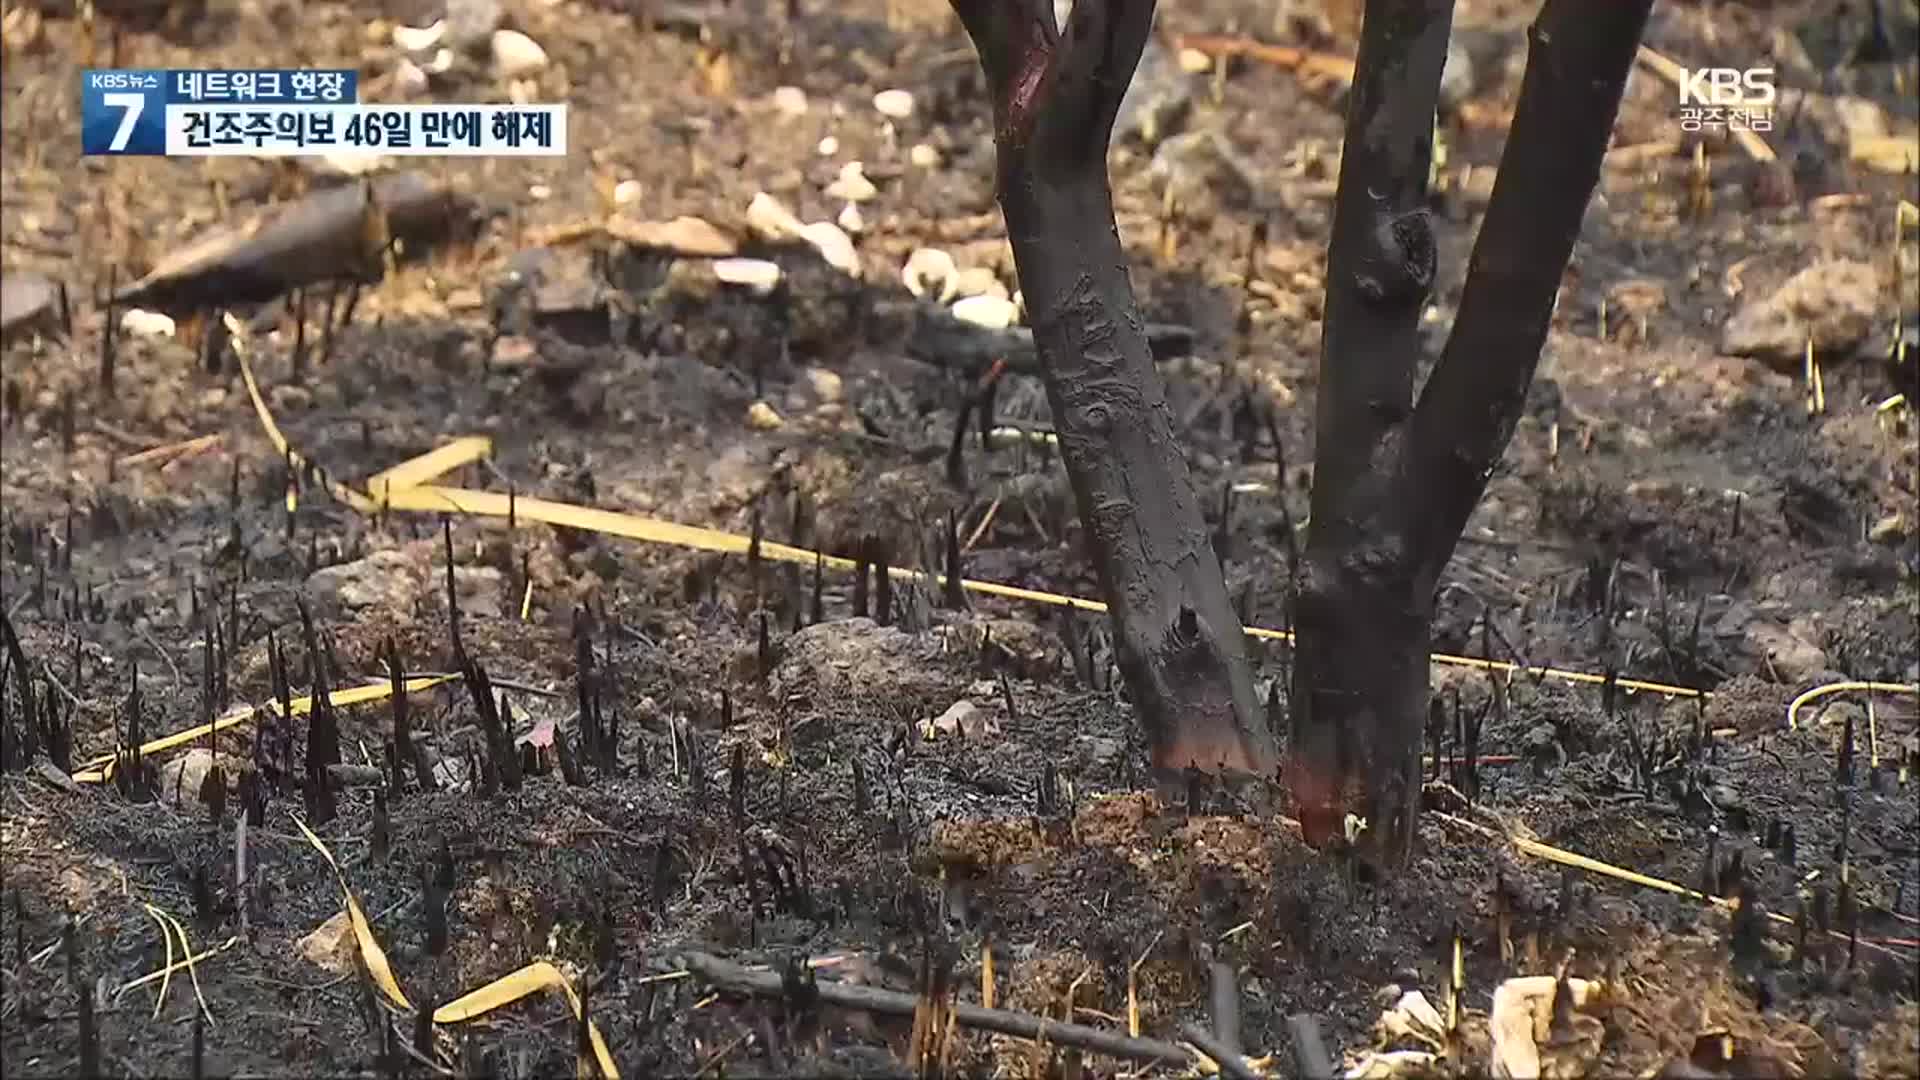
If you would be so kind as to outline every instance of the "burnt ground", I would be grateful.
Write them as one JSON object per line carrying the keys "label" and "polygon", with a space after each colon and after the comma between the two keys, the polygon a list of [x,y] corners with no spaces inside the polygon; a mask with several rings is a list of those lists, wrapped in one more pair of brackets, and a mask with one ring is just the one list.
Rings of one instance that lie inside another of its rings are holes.
{"label": "burnt ground", "polygon": [[[1646,1075],[1716,1030],[1734,1035],[1740,1075],[1915,1075],[1920,1045],[1916,703],[1897,694],[1826,696],[1788,730],[1788,701],[1841,678],[1916,682],[1916,422],[1882,401],[1915,383],[1871,342],[1823,364],[1824,412],[1810,416],[1799,366],[1719,355],[1720,323],[1821,259],[1857,259],[1885,272],[1854,301],[1894,324],[1894,207],[1916,184],[1848,163],[1837,96],[1873,101],[1911,131],[1914,63],[1838,63],[1858,20],[1799,5],[1669,4],[1649,43],[1696,64],[1782,54],[1782,85],[1816,90],[1773,141],[1795,176],[1789,192],[1720,139],[1698,175],[1664,82],[1636,73],[1616,138],[1617,155],[1568,277],[1533,402],[1448,574],[1436,648],[1709,689],[1707,700],[1520,675],[1496,702],[1484,673],[1437,666],[1436,689],[1478,732],[1484,764],[1440,769],[1413,867],[1385,882],[1302,846],[1280,802],[1205,790],[1155,794],[1096,619],[1072,625],[1094,662],[1075,664],[1056,610],[980,596],[957,612],[928,589],[896,588],[887,625],[855,617],[851,574],[826,573],[815,623],[810,570],[488,518],[451,518],[463,644],[503,690],[521,731],[548,725],[579,746],[575,626],[584,627],[618,733],[619,764],[572,787],[551,767],[510,793],[466,783],[481,742],[472,699],[456,684],[412,695],[411,712],[444,789],[393,791],[382,844],[370,789],[346,787],[325,836],[411,999],[441,1003],[538,958],[593,986],[592,1011],[624,1075],[902,1072],[906,1022],[712,995],[676,972],[687,949],[772,965],[791,955],[840,958],[822,972],[910,990],[929,951],[949,957],[962,1000],[978,1000],[982,943],[992,943],[1001,1006],[1121,1027],[1135,961],[1143,1031],[1163,1038],[1204,1015],[1213,961],[1239,973],[1249,1051],[1287,1051],[1284,1016],[1314,1013],[1334,1048],[1364,1050],[1391,983],[1443,1004],[1455,931],[1464,952],[1464,1069],[1486,1069],[1485,1012],[1501,978],[1569,969],[1615,987],[1589,1075]],[[920,335],[897,269],[921,245],[1013,278],[990,192],[990,125],[967,43],[936,2],[803,4],[806,16],[697,35],[672,18],[649,34],[617,5],[510,3],[505,14],[548,52],[533,96],[572,103],[574,152],[564,159],[420,164],[492,210],[476,241],[400,265],[297,376],[291,316],[277,304],[254,319],[257,372],[293,445],[350,483],[459,435],[490,435],[495,452],[447,481],[613,508],[845,553],[878,536],[900,566],[936,566],[956,513],[971,578],[1093,596],[1063,473],[1041,448],[968,442],[959,486],[944,465],[960,401],[994,350]],[[214,624],[236,628],[221,666],[231,703],[268,701],[270,633],[302,694],[311,670],[295,601],[308,603],[344,686],[380,677],[386,640],[413,671],[453,668],[439,518],[362,515],[309,486],[289,519],[281,469],[228,356],[214,373],[178,339],[119,334],[112,392],[99,385],[105,293],[209,225],[284,193],[290,176],[261,161],[77,160],[74,82],[86,48],[71,18],[10,10],[4,83],[3,266],[68,284],[73,332],[13,339],[5,348],[3,601],[30,662],[71,719],[75,766],[116,749],[135,709],[144,738],[200,723],[203,643]],[[144,902],[180,916],[198,950],[237,940],[195,967],[211,1073],[376,1072],[379,1008],[340,951],[296,946],[341,909],[333,872],[299,835],[300,795],[276,790],[252,836],[242,932],[229,802],[219,826],[192,797],[57,782],[42,770],[1,779],[3,1055],[9,1077],[76,1071],[81,985],[92,986],[104,1072],[186,1076],[197,1004],[185,971],[154,1010],[165,947]],[[1222,494],[1230,581],[1250,623],[1284,623],[1286,522],[1305,518],[1323,257],[1341,118],[1336,88],[1243,59],[1225,77],[1161,75],[1192,94],[1184,132],[1219,132],[1232,153],[1173,153],[1175,200],[1134,132],[1114,152],[1121,226],[1149,318],[1193,328],[1194,345],[1163,365],[1199,483]],[[613,245],[523,255],[636,180],[632,217],[699,216],[733,229],[763,189],[811,221],[840,212],[825,187],[856,158],[880,190],[862,209],[861,282],[785,250],[786,290],[768,299],[716,285],[707,265]],[[431,23],[432,1],[396,4],[247,3],[172,27],[92,26],[95,61],[142,67],[360,64],[371,81],[397,60],[374,22]],[[1446,326],[1518,73],[1526,5],[1466,0],[1460,17],[1478,78],[1448,118],[1436,328]],[[439,1057],[523,1077],[571,1070],[573,1027],[560,1000],[541,996],[436,1033]],[[1526,856],[1462,817],[1690,887],[1705,883],[1838,933],[1768,923],[1736,956],[1726,910]],[[963,1032],[956,1066],[1020,1076],[1070,1068],[1059,1051]],[[1267,6],[1212,0],[1163,11],[1167,31],[1275,33]],[[553,284],[496,337],[491,301],[512,258],[544,259]],[[346,761],[380,763],[392,715],[384,703],[341,710]],[[1045,429],[1038,379],[1014,370],[998,387],[996,421]],[[425,888],[444,852],[453,869],[444,948],[430,949]],[[455,69],[439,100],[500,98],[500,83]],[[916,94],[914,114],[886,125],[871,98],[890,86]],[[978,709],[960,734],[921,730],[962,698]],[[793,872],[743,875],[743,838]],[[1271,403],[1286,458],[1277,492],[1274,445],[1252,417]],[[250,724],[217,739],[236,764],[254,754]],[[1256,644],[1262,682],[1284,676],[1285,648]],[[212,446],[127,462],[135,452],[212,434]],[[774,107],[779,85],[806,91],[804,116]],[[5,697],[10,734],[21,709],[17,670]],[[784,422],[748,423],[757,398]]]}

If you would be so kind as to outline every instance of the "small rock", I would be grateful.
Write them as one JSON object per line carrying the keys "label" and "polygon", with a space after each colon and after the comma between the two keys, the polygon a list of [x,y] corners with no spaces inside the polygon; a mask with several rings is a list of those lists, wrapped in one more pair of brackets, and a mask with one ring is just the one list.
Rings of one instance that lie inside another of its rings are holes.
{"label": "small rock", "polygon": [[353,940],[349,913],[343,909],[297,941],[295,948],[298,955],[330,974],[345,975],[355,970],[353,950],[357,948]]}
{"label": "small rock", "polygon": [[[485,566],[456,566],[453,574],[457,601],[463,616],[480,619],[496,619],[502,616],[501,599],[505,579],[498,569]],[[444,568],[440,576],[433,584],[444,590]]]}
{"label": "small rock", "polygon": [[1564,762],[1565,756],[1559,742],[1558,734],[1550,724],[1538,724],[1529,730],[1525,738],[1525,756],[1539,768],[1544,768],[1551,765]]}
{"label": "small rock", "polygon": [[529,186],[528,193],[531,198],[537,201],[544,201],[550,198],[553,193],[551,187],[545,184],[534,184]]}
{"label": "small rock", "polygon": [[34,772],[43,780],[58,789],[73,794],[82,794],[84,789],[66,773],[49,760],[41,759],[34,763]]}
{"label": "small rock", "polygon": [[826,188],[826,194],[833,198],[852,203],[868,201],[876,196],[878,189],[865,175],[863,163],[859,161],[849,161],[842,167],[835,181]]}
{"label": "small rock", "polygon": [[842,377],[836,373],[822,368],[810,368],[805,372],[814,395],[820,402],[836,402],[842,400],[844,393],[844,386]]}
{"label": "small rock", "polygon": [[1849,145],[1883,137],[1891,133],[1891,127],[1886,110],[1876,102],[1858,96],[1841,96],[1834,99],[1833,106]]}
{"label": "small rock", "polygon": [[612,200],[615,206],[629,205],[638,201],[642,193],[642,186],[639,181],[632,179],[627,179],[616,184],[612,192]]}
{"label": "small rock", "polygon": [[955,303],[951,308],[953,316],[962,321],[985,329],[996,330],[1006,329],[1014,323],[1017,312],[1016,304],[1006,298],[989,295],[979,295],[965,298]]}
{"label": "small rock", "polygon": [[929,286],[937,284],[940,290],[938,298],[942,303],[950,301],[957,293],[958,269],[951,255],[944,250],[933,248],[920,248],[912,253],[902,270],[902,283],[913,297],[922,298],[928,294]]}
{"label": "small rock", "polygon": [[817,143],[816,150],[819,156],[826,157],[831,157],[838,153],[839,147],[839,141],[835,136],[826,135]]}
{"label": "small rock", "polygon": [[1161,190],[1171,189],[1176,202],[1182,205],[1193,205],[1211,195],[1231,207],[1243,207],[1252,203],[1257,172],[1232,147],[1224,135],[1212,130],[1201,130],[1174,136],[1160,143],[1149,165],[1148,174]]}
{"label": "small rock", "polygon": [[500,337],[495,343],[490,363],[493,368],[509,369],[523,366],[537,357],[538,351],[534,341],[524,336],[508,334]]}
{"label": "small rock", "polygon": [[1213,66],[1213,59],[1206,53],[1194,48],[1181,48],[1177,56],[1179,67],[1183,72],[1194,75],[1207,73]]}
{"label": "small rock", "polygon": [[839,226],[830,222],[815,222],[802,227],[799,232],[800,237],[816,248],[828,264],[857,279],[861,276],[861,266],[850,236]]}
{"label": "small rock", "polygon": [[428,73],[412,60],[403,58],[396,67],[394,74],[395,88],[401,97],[416,97],[426,92],[430,86],[430,79]]}
{"label": "small rock", "polygon": [[1099,768],[1109,767],[1121,761],[1126,753],[1126,746],[1122,741],[1110,737],[1082,735],[1078,740],[1085,758],[1092,767]]}
{"label": "small rock", "polygon": [[414,593],[416,569],[412,560],[400,549],[382,549],[356,561],[318,569],[307,578],[306,587],[320,605],[328,608],[348,611],[377,606],[403,607]]}
{"label": "small rock", "polygon": [[1872,542],[1886,544],[1899,544],[1910,534],[1910,526],[1905,514],[1899,511],[1895,511],[1876,522],[1869,531],[1869,538]]}
{"label": "small rock", "polygon": [[368,176],[385,170],[391,163],[391,159],[384,155],[357,151],[344,151],[326,154],[318,160],[320,168],[316,171],[337,176],[352,177]]}
{"label": "small rock", "polygon": [[910,701],[911,715],[925,715],[943,707],[938,703],[952,700],[951,689],[939,659],[945,646],[938,634],[911,635],[897,626],[882,627],[868,617],[833,619],[807,627],[782,641],[782,655],[768,685],[773,701],[809,701],[845,714],[847,702],[885,701],[894,708]]}
{"label": "small rock", "polygon": [[440,19],[426,27],[395,26],[392,31],[392,41],[396,47],[408,52],[423,52],[434,47],[440,43],[447,31],[447,23],[445,19]]}
{"label": "small rock", "polygon": [[1756,358],[1786,372],[1797,372],[1804,362],[1805,345],[1811,337],[1817,356],[1830,360],[1850,355],[1874,332],[1876,321],[1876,300],[1881,289],[1878,274],[1869,263],[1835,259],[1813,265],[1793,276],[1770,296],[1749,301],[1729,319],[1722,330],[1721,351],[1730,355]]}
{"label": "small rock", "polygon": [[1004,299],[1009,297],[1008,291],[993,270],[987,267],[972,267],[957,274],[953,280],[955,292],[962,297],[991,296]]}
{"label": "small rock", "polygon": [[313,399],[311,392],[304,387],[290,384],[276,384],[269,393],[276,410],[291,412],[304,411],[311,407]]}
{"label": "small rock", "polygon": [[1450,109],[1456,108],[1474,94],[1476,83],[1476,73],[1472,56],[1462,41],[1450,39],[1448,46],[1439,88],[1439,99],[1442,106]]}
{"label": "small rock", "polygon": [[197,746],[182,755],[164,763],[159,771],[157,786],[161,799],[170,804],[191,806],[199,803],[201,789],[207,776],[217,763],[224,771],[230,786],[236,783],[244,764],[240,759],[224,754],[219,754]]}
{"label": "small rock", "polygon": [[1765,662],[1769,662],[1782,679],[1797,684],[1816,680],[1828,667],[1828,658],[1824,650],[1801,637],[1794,629],[1781,626],[1765,618],[1753,620],[1746,629],[1746,647],[1749,652]]}
{"label": "small rock", "polygon": [[883,115],[892,119],[904,119],[912,115],[915,104],[913,96],[910,92],[902,89],[889,89],[876,94],[873,100],[874,107]]}
{"label": "small rock", "polygon": [[798,236],[804,227],[797,217],[774,197],[764,192],[759,192],[751,200],[746,212],[747,223],[754,231],[767,240],[778,241]]}
{"label": "small rock", "polygon": [[1147,146],[1154,146],[1180,130],[1191,110],[1193,77],[1181,68],[1177,59],[1155,38],[1150,37],[1142,53],[1135,75],[1121,101],[1115,135],[1119,138],[1138,136]]}
{"label": "small rock", "polygon": [[922,738],[932,740],[941,736],[977,737],[987,737],[998,733],[1001,726],[970,700],[963,698],[956,701],[938,717],[923,723]]}
{"label": "small rock", "polygon": [[734,239],[704,219],[684,215],[665,222],[640,221],[623,215],[615,215],[606,222],[606,230],[609,235],[631,247],[666,251],[685,256],[723,258],[737,254],[738,246]]}
{"label": "small rock", "polygon": [[808,109],[808,100],[804,91],[797,86],[781,86],[774,91],[771,98],[774,108],[781,114],[792,117],[804,116]]}
{"label": "small rock", "polygon": [[445,19],[445,34],[448,45],[455,49],[476,54],[488,43],[501,23],[503,15],[499,0],[447,0]]}
{"label": "small rock", "polygon": [[836,223],[844,230],[851,235],[858,235],[865,231],[865,222],[857,204],[849,201],[836,217]]}
{"label": "small rock", "polygon": [[495,70],[500,77],[507,79],[521,79],[536,73],[543,69],[548,63],[548,57],[544,49],[525,34],[512,30],[497,30],[492,37],[492,47]]}
{"label": "small rock", "polygon": [[442,791],[459,792],[467,790],[472,783],[467,769],[451,757],[440,757],[434,761],[433,774],[437,785]]}
{"label": "small rock", "polygon": [[716,261],[713,265],[715,276],[723,282],[748,287],[758,294],[765,295],[772,292],[781,279],[781,269],[778,264],[766,260],[747,258],[728,258]]}
{"label": "small rock", "polygon": [[0,277],[0,335],[50,327],[57,324],[59,286],[49,279],[35,274],[10,272]]}
{"label": "small rock", "polygon": [[144,336],[173,337],[176,331],[175,321],[165,314],[137,308],[126,310],[121,319],[121,328],[128,332]]}
{"label": "small rock", "polygon": [[929,144],[923,143],[917,143],[909,150],[909,160],[912,165],[919,168],[930,169],[937,168],[941,163],[941,156],[938,150]]}
{"label": "small rock", "polygon": [[1608,303],[1631,317],[1651,316],[1663,310],[1666,305],[1666,288],[1661,282],[1647,278],[1636,278],[1620,282],[1607,289]]}
{"label": "small rock", "polygon": [[770,405],[763,401],[756,401],[749,408],[747,415],[747,423],[750,428],[757,431],[776,431],[784,425],[784,421]]}

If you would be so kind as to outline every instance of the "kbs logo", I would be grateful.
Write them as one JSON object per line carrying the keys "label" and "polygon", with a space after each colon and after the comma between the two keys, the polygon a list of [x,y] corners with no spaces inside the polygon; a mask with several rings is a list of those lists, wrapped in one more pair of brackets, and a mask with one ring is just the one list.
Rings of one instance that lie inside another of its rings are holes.
{"label": "kbs logo", "polygon": [[1769,131],[1772,127],[1772,113],[1777,97],[1773,68],[1702,68],[1683,70],[1678,85],[1682,129],[1689,132],[1711,131],[1718,132],[1725,128]]}

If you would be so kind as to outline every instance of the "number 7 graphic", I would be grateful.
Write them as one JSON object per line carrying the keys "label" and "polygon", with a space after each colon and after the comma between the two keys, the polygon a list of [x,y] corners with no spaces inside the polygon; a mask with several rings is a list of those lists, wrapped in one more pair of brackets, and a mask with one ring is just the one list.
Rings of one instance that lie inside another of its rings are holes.
{"label": "number 7 graphic", "polygon": [[139,93],[109,92],[102,95],[102,100],[105,106],[124,110],[118,127],[110,143],[109,152],[121,152],[126,149],[137,122],[144,109],[145,96]]}

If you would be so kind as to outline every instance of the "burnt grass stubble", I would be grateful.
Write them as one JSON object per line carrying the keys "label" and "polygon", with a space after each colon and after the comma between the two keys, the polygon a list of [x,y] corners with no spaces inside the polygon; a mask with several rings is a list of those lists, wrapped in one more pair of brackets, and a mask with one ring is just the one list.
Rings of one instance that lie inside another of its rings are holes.
{"label": "burnt grass stubble", "polygon": [[[302,959],[293,944],[340,909],[337,881],[292,825],[297,812],[330,843],[408,994],[423,1011],[542,956],[568,964],[625,1074],[898,1069],[913,1035],[905,1025],[788,1002],[715,1001],[692,980],[650,980],[689,948],[775,965],[794,955],[861,954],[866,981],[908,990],[937,975],[976,1000],[980,943],[993,942],[1001,1006],[1059,1016],[1063,1002],[1124,1015],[1128,967],[1154,942],[1139,976],[1149,1035],[1205,1015],[1217,961],[1239,971],[1243,1046],[1286,1048],[1286,1016],[1311,1012],[1334,1047],[1362,1042],[1386,982],[1442,993],[1453,935],[1463,938],[1471,1006],[1509,971],[1542,972],[1571,952],[1575,973],[1629,975],[1642,991],[1614,1013],[1601,1071],[1639,1072],[1717,1022],[1750,1037],[1808,1023],[1838,1061],[1915,992],[1912,954],[1871,944],[1911,934],[1920,898],[1911,780],[1912,709],[1879,705],[1880,767],[1867,764],[1865,712],[1838,704],[1805,735],[1777,734],[1787,687],[1721,629],[1771,575],[1805,575],[1801,603],[1830,617],[1829,667],[1856,676],[1902,677],[1915,628],[1856,535],[1885,450],[1823,436],[1792,388],[1752,382],[1736,416],[1699,426],[1679,398],[1622,375],[1655,348],[1603,341],[1565,304],[1552,342],[1563,376],[1543,379],[1473,532],[1444,579],[1435,647],[1714,687],[1711,703],[1443,671],[1428,721],[1429,809],[1495,813],[1553,843],[1796,917],[1782,928],[1528,861],[1429,819],[1411,870],[1385,882],[1308,850],[1261,805],[1197,782],[1163,806],[1140,793],[1147,756],[1116,679],[1104,624],[896,582],[885,567],[922,567],[1091,595],[1061,469],[1042,447],[984,449],[955,423],[1046,425],[1036,379],[901,359],[910,315],[890,282],[854,286],[785,255],[790,277],[781,302],[657,299],[622,343],[541,334],[542,366],[480,375],[487,321],[377,311],[328,330],[325,362],[307,357],[304,410],[280,393],[279,419],[301,451],[353,477],[481,429],[496,437],[494,459],[451,480],[596,503],[646,494],[661,512],[860,558],[859,578],[478,519],[362,518],[301,476],[298,509],[226,363],[213,373],[77,307],[72,349],[7,347],[5,546],[5,896],[0,912],[7,1074],[363,1073],[413,1069],[409,1048],[476,1074],[549,1075],[574,1067],[576,1026],[551,998],[437,1030],[386,1006],[361,975]],[[1312,395],[1278,411],[1212,368],[1169,366],[1169,396],[1203,492],[1278,478],[1285,497],[1224,497],[1207,509],[1242,619],[1283,626]],[[1238,298],[1203,283],[1198,266],[1246,257],[1247,219],[1188,221],[1180,260],[1133,259],[1147,312],[1253,354],[1310,355],[1284,325],[1232,329]],[[179,748],[146,761],[124,748],[247,704],[423,671],[459,678],[391,701],[242,726],[210,740],[223,756],[197,792],[164,788]],[[793,394],[808,363],[839,371],[862,434],[750,434],[737,422],[756,392]],[[890,32],[865,7],[788,28],[830,56],[877,43],[902,66],[962,41]],[[398,597],[349,613],[300,588],[314,571],[398,547]],[[166,955],[143,900],[182,919],[197,951],[240,940],[197,965],[207,1024],[181,971],[153,1020],[154,985],[119,993]],[[1276,73],[1251,68],[1228,83],[1228,107],[1283,107],[1303,130],[1336,137],[1339,116]],[[171,469],[117,465],[124,431],[224,432],[225,446]],[[1666,487],[1631,488],[1627,417],[1677,432]],[[1581,244],[1583,275],[1684,271],[1606,230]],[[933,114],[985,134],[975,76],[934,67]],[[965,695],[1000,734],[923,740],[917,726]],[[1000,1058],[1048,1068],[1050,1052],[972,1035],[956,1049],[958,1068]],[[1456,298],[1472,221],[1442,219],[1439,296]],[[74,790],[24,766],[30,754],[63,772],[114,751],[116,783]],[[1277,216],[1259,230],[1266,244],[1324,245],[1324,220]],[[866,97],[878,86],[853,64],[826,64],[808,91]],[[700,213],[741,199],[710,173],[661,209]],[[1829,401],[1883,397],[1871,369],[1829,368]],[[1286,708],[1286,652],[1251,643],[1267,698]],[[738,41],[736,69],[785,82],[773,44]],[[988,163],[959,158],[956,204],[983,211]],[[1544,418],[1577,415],[1593,432],[1549,461]],[[669,29],[642,40],[646,72],[698,48]],[[660,260],[634,255],[604,269],[635,287],[660,279]],[[113,264],[60,262],[47,272],[114,289]],[[292,379],[288,350],[262,346],[256,363],[268,386]],[[1746,479],[1739,499],[1687,498],[1733,468]],[[999,492],[1005,506],[977,546],[955,543]],[[1612,367],[1613,383],[1565,378],[1570,358]],[[247,885],[236,885],[234,832],[247,814]],[[131,64],[159,39],[129,31],[118,46]],[[1821,224],[1804,217],[1781,233],[1812,247]],[[188,181],[168,197],[205,205],[204,186]],[[1728,208],[1694,227],[1708,234],[1747,210]],[[1787,462],[1784,482],[1739,463]],[[1667,314],[1656,335],[1692,332]]]}

